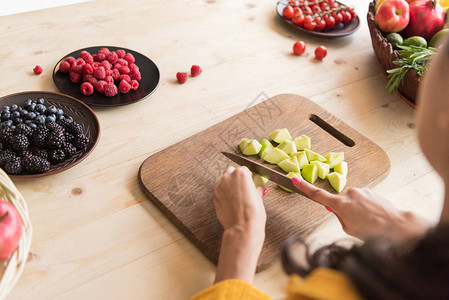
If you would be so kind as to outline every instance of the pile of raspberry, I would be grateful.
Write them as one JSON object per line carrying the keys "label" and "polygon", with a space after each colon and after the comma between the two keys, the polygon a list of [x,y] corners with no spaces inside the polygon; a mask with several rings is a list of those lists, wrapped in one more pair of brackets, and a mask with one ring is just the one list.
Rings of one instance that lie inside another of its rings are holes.
{"label": "pile of raspberry", "polygon": [[69,57],[60,63],[59,70],[63,73],[68,73],[72,82],[77,83],[82,82],[80,88],[82,94],[87,95],[91,95],[96,91],[104,94],[109,97],[115,96],[119,91],[124,94],[132,90],[137,90],[141,76],[139,68],[135,63],[135,59],[133,55],[121,49],[115,51],[111,51],[107,48],[102,48],[96,54],[92,54],[87,51],[82,51],[77,59],[73,57]]}

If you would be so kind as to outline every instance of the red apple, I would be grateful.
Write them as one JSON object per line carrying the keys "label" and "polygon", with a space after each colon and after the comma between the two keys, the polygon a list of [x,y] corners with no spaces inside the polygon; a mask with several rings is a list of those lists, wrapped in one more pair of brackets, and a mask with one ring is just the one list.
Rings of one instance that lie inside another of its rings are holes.
{"label": "red apple", "polygon": [[444,10],[440,4],[435,0],[418,0],[410,3],[410,21],[407,27],[404,32],[406,36],[422,36],[429,42],[432,36],[443,28],[445,24],[445,14]]}
{"label": "red apple", "polygon": [[16,249],[18,245],[22,232],[22,220],[19,214],[15,208],[11,203],[1,200],[0,201],[0,261],[6,260]]}
{"label": "red apple", "polygon": [[379,28],[383,31],[388,33],[393,32],[397,32],[401,31],[406,28],[409,23],[410,17],[410,13],[409,4],[404,0],[384,0],[379,7],[375,15],[375,22]]}

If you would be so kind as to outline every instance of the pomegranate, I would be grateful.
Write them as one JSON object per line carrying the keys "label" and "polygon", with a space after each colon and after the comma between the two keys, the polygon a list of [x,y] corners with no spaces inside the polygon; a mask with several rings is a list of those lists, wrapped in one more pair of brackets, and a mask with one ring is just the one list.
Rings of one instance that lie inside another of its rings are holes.
{"label": "pomegranate", "polygon": [[424,37],[429,42],[433,35],[444,27],[445,23],[445,13],[441,5],[435,0],[417,0],[409,3],[410,11],[410,20],[408,25],[404,31],[406,36],[420,36]]}
{"label": "pomegranate", "polygon": [[6,201],[0,200],[0,261],[6,260],[16,249],[18,245],[22,232],[22,221],[20,215],[12,204]]}

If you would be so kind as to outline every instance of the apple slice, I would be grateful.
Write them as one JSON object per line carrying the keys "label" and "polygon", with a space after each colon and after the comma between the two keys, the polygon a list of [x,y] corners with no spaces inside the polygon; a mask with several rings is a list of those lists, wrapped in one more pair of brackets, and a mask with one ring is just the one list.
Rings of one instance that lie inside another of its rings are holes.
{"label": "apple slice", "polygon": [[272,148],[263,158],[265,161],[271,164],[277,164],[284,160],[289,158],[289,156],[283,151],[276,147]]}
{"label": "apple slice", "polygon": [[281,128],[283,129],[278,129],[273,131],[269,136],[272,140],[279,144],[281,143],[285,140],[292,140],[292,138],[287,128]]}
{"label": "apple slice", "polygon": [[265,138],[261,140],[260,143],[262,146],[258,154],[259,154],[260,159],[275,147]]}
{"label": "apple slice", "polygon": [[300,169],[298,161],[296,156],[293,156],[293,157],[286,159],[277,164],[283,170],[288,173],[289,172],[300,172]]}
{"label": "apple slice", "polygon": [[331,186],[339,193],[343,190],[347,182],[347,178],[343,175],[337,172],[332,172],[327,177]]}
{"label": "apple slice", "polygon": [[242,138],[238,146],[239,146],[240,151],[243,153],[244,150],[248,145],[251,140],[246,138]]}
{"label": "apple slice", "polygon": [[306,148],[304,150],[307,156],[308,161],[310,162],[316,160],[323,162],[325,162],[327,161],[326,158],[319,154],[311,150]]}
{"label": "apple slice", "polygon": [[306,153],[304,151],[300,151],[300,152],[293,153],[290,155],[291,157],[296,156],[299,164],[300,169],[302,169],[304,166],[305,165],[309,163]]}
{"label": "apple slice", "polygon": [[317,161],[312,161],[311,164],[313,164],[317,166],[318,173],[318,177],[321,179],[325,179],[329,173],[330,172],[330,168],[328,164],[323,162]]}
{"label": "apple slice", "polygon": [[347,162],[343,161],[342,162],[338,164],[334,167],[334,171],[339,173],[347,177],[348,171],[348,167]]}
{"label": "apple slice", "polygon": [[[300,173],[296,172],[290,172],[286,175],[291,178],[296,177],[302,179],[302,177]],[[293,191],[283,186],[279,185],[278,186],[288,192],[292,192]]]}
{"label": "apple slice", "polygon": [[318,169],[316,165],[314,164],[308,164],[304,166],[301,173],[302,177],[310,183],[312,184],[315,182],[318,177]]}
{"label": "apple slice", "polygon": [[285,139],[287,140],[282,141],[277,147],[282,150],[289,155],[293,153],[297,152],[296,146],[294,142],[291,140]]}
{"label": "apple slice", "polygon": [[[251,139],[244,148],[242,152],[245,155],[254,155],[258,154],[262,146],[257,140],[253,139]],[[240,143],[239,146],[240,148]]]}
{"label": "apple slice", "polygon": [[330,168],[334,168],[337,164],[341,163],[344,159],[344,152],[329,152],[329,153],[324,156],[324,157],[326,160],[325,162],[329,164],[330,166]]}
{"label": "apple slice", "polygon": [[302,136],[297,137],[293,140],[296,146],[297,150],[311,149],[311,141],[310,137],[309,137],[305,135],[300,135]]}
{"label": "apple slice", "polygon": [[254,183],[256,187],[261,186],[265,186],[265,185],[268,181],[268,179],[267,178],[260,175],[256,173],[253,173],[252,178]]}

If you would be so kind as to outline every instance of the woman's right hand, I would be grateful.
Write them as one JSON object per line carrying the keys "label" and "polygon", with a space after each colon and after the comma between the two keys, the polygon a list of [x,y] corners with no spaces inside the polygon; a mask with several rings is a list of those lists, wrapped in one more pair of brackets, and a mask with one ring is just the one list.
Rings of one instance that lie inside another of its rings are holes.
{"label": "woman's right hand", "polygon": [[336,215],[340,222],[344,231],[348,234],[363,240],[381,236],[398,245],[403,244],[417,240],[426,234],[429,229],[435,225],[433,222],[418,216],[411,212],[398,209],[391,202],[376,194],[369,189],[365,188],[350,188],[346,194],[340,195],[332,194],[311,184],[304,180],[296,178],[291,179],[296,187],[313,200],[324,205],[328,208]]}

